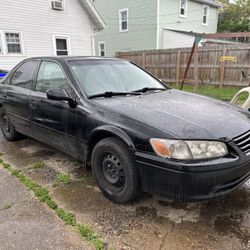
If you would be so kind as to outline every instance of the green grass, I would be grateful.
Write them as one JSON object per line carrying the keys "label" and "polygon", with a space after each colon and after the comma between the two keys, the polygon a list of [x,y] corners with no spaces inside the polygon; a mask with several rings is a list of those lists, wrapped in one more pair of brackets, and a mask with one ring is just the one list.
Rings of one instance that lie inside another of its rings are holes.
{"label": "green grass", "polygon": [[[54,210],[59,217],[63,220],[65,224],[72,226],[76,231],[90,243],[96,248],[94,249],[100,250],[104,249],[104,243],[100,236],[96,234],[92,228],[88,225],[77,223],[76,219],[74,214],[63,209],[58,207],[56,203],[52,198],[49,193],[47,189],[42,187],[33,181],[28,177],[20,170],[13,168],[10,164],[6,163],[1,159],[0,158],[0,163],[10,174],[14,176],[29,190],[34,193],[34,194],[39,200],[41,202],[45,203],[49,207]],[[7,209],[11,206],[7,206],[3,209]],[[64,179],[66,178],[61,178]]]}
{"label": "green grass", "polygon": [[63,183],[64,184],[69,184],[71,181],[70,175],[63,173],[59,173],[61,174],[58,174],[55,180],[55,184]]}
{"label": "green grass", "polygon": [[83,225],[78,224],[77,227],[78,232],[82,235],[81,236],[85,238],[95,246],[97,250],[100,250],[104,248],[103,242],[101,241],[100,240],[99,236],[97,235],[89,225]]}
{"label": "green grass", "polygon": [[27,170],[34,170],[39,169],[44,167],[45,165],[44,161],[37,161],[39,162],[35,162],[29,165],[28,166],[26,169]]}
{"label": "green grass", "polygon": [[[199,94],[215,98],[220,99],[226,101],[231,101],[231,100],[234,96],[241,88],[239,87],[224,87],[220,88],[219,86],[205,86],[203,85],[199,87],[198,94]],[[184,86],[183,90],[189,92],[193,92],[193,86],[189,85],[184,85]],[[169,85],[170,87],[175,88],[180,88],[175,85]]]}
{"label": "green grass", "polygon": [[65,222],[65,224],[69,225],[76,226],[76,220],[75,215],[69,212],[67,212],[63,209],[57,209],[57,211],[56,211],[58,216]]}

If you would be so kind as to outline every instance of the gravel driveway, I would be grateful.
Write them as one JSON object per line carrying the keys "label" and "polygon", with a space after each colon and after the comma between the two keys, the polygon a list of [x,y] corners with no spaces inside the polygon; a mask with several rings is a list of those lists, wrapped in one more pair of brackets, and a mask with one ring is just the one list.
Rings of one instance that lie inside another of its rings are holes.
{"label": "gravel driveway", "polygon": [[[239,189],[224,197],[201,203],[175,203],[145,194],[136,202],[126,205],[116,205],[105,199],[97,188],[90,172],[86,171],[81,163],[68,156],[31,139],[25,139],[14,143],[6,142],[1,136],[0,152],[3,152],[2,158],[16,168],[23,170],[27,176],[48,189],[51,195],[58,205],[75,214],[78,221],[82,223],[91,225],[94,230],[102,236],[109,249],[172,249],[218,249],[222,250],[237,249],[250,249],[250,186],[246,183]],[[8,184],[0,178],[1,190],[8,190]],[[38,168],[28,168],[38,161],[44,163]],[[50,216],[48,212],[40,220],[46,222]],[[19,212],[13,205],[11,209],[14,214]],[[0,234],[0,243],[3,239],[2,232]],[[3,229],[0,216],[0,230]],[[72,244],[73,249],[76,243],[74,240]],[[63,174],[64,178],[57,178]],[[7,221],[12,221],[7,216]],[[15,198],[11,202],[15,203]],[[48,241],[48,245],[53,244]]]}

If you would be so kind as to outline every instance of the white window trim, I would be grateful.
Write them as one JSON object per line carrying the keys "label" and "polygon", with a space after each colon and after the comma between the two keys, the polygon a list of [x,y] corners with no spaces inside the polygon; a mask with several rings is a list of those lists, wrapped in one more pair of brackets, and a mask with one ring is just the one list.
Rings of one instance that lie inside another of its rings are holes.
{"label": "white window trim", "polygon": [[104,44],[104,53],[105,53],[104,57],[106,57],[106,42],[105,41],[102,41],[98,42],[98,55],[101,56],[101,49],[100,45],[103,44]]}
{"label": "white window trim", "polygon": [[188,4],[188,0],[186,0],[185,13],[185,15],[182,15],[181,12],[181,1],[183,0],[180,0],[179,3],[179,8],[178,13],[179,11],[179,17],[183,18],[187,18]]}
{"label": "white window trim", "polygon": [[[24,56],[25,54],[24,45],[23,36],[21,31],[13,30],[3,30],[2,33],[3,38],[2,38],[1,42],[2,40],[2,48],[3,52],[1,53],[0,54],[0,55],[4,54],[10,56]],[[7,33],[15,33],[19,34],[20,44],[21,49],[21,53],[8,53],[7,42],[6,36],[5,34]]]}
{"label": "white window trim", "polygon": [[5,37],[4,39],[5,34],[4,34],[3,30],[0,30],[0,44],[2,51],[0,54],[0,56],[5,56],[6,55],[5,46]]}
{"label": "white window trim", "polygon": [[3,53],[3,36],[1,30],[0,32],[0,55],[4,54]]}
{"label": "white window trim", "polygon": [[72,55],[71,54],[71,45],[70,36],[66,35],[52,35],[53,42],[53,46],[54,56],[58,56],[57,54],[56,39],[66,39],[68,52],[68,56]]}
{"label": "white window trim", "polygon": [[[127,8],[123,9],[120,9],[119,12],[119,32],[128,32],[129,30],[129,9]],[[121,13],[126,11],[127,13],[127,29],[126,30],[122,30],[122,26]]]}
{"label": "white window trim", "polygon": [[[210,9],[208,5],[203,5],[202,8],[202,25],[207,26],[208,26],[209,20],[209,15]],[[203,23],[204,12],[205,6],[207,9],[207,13],[206,17],[208,18],[206,18],[207,22],[205,23]]]}

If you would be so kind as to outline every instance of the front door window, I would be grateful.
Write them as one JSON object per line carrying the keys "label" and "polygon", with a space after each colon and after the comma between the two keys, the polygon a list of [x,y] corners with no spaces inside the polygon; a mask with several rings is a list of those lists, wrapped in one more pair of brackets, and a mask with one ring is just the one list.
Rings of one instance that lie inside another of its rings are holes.
{"label": "front door window", "polygon": [[37,78],[36,89],[36,91],[46,93],[48,89],[58,88],[62,88],[67,89],[68,87],[68,83],[64,73],[61,68],[57,63],[44,61],[41,65],[39,71]]}

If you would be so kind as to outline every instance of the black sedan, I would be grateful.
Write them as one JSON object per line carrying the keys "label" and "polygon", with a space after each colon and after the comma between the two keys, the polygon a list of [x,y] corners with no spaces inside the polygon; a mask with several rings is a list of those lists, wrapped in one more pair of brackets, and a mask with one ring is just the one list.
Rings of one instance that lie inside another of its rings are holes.
{"label": "black sedan", "polygon": [[250,174],[250,113],[226,103],[206,97],[167,88],[157,79],[139,67],[124,60],[87,57],[67,57],[57,58],[50,57],[46,58],[33,58],[23,61],[12,70],[0,85],[0,125],[5,138],[10,141],[18,139],[23,134],[43,142],[82,160],[86,165],[91,166],[93,174],[102,193],[111,200],[118,203],[124,203],[134,199],[143,191],[179,201],[194,201],[212,198],[226,193],[238,187],[247,180]]}

